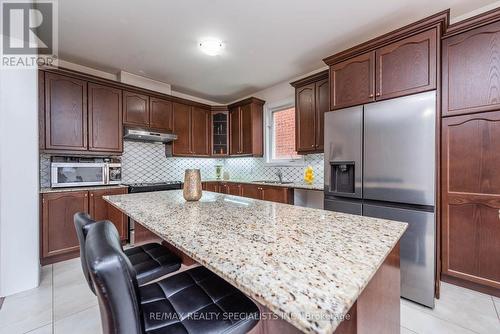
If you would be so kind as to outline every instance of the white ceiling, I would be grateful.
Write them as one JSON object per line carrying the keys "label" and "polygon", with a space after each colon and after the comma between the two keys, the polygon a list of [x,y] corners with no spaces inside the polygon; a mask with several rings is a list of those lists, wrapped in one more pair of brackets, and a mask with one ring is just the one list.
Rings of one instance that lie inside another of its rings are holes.
{"label": "white ceiling", "polygon": [[[217,102],[226,103],[281,82],[324,66],[322,58],[388,31],[448,8],[452,8],[452,16],[457,16],[493,2],[492,0],[310,0],[166,0],[59,0],[59,57],[64,60],[112,72],[123,70],[172,84],[173,89]],[[213,57],[205,55],[196,47],[199,39],[208,36],[220,37],[227,44],[223,55]]]}

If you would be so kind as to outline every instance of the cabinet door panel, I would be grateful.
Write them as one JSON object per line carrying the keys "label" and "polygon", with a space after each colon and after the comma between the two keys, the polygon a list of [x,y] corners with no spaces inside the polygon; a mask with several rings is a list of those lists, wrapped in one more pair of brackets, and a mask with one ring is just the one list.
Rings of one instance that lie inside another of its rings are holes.
{"label": "cabinet door panel", "polygon": [[150,97],[150,127],[155,129],[167,131],[172,131],[173,121],[172,102],[154,97]]}
{"label": "cabinet door panel", "polygon": [[210,156],[210,141],[209,137],[210,121],[210,112],[204,109],[196,107],[191,107],[191,154],[199,156]]}
{"label": "cabinet door panel", "polygon": [[324,79],[316,83],[316,120],[315,127],[316,133],[315,138],[316,152],[323,152],[324,146],[324,114],[329,111],[329,95],[330,91],[328,79]]}
{"label": "cabinet door panel", "polygon": [[288,188],[280,187],[262,187],[262,199],[265,200],[274,202],[283,203],[287,204],[289,199],[288,198],[287,194]]}
{"label": "cabinet door panel", "polygon": [[204,182],[203,185],[204,186],[203,189],[207,191],[216,192],[218,192],[219,185],[218,182]]}
{"label": "cabinet door panel", "polygon": [[45,118],[46,144],[46,149],[87,150],[87,82],[64,76],[50,73],[45,73]]}
{"label": "cabinet door panel", "polygon": [[119,233],[121,240],[126,240],[128,236],[128,220],[127,216],[104,200],[102,196],[125,194],[128,192],[126,188],[120,188],[118,189],[110,189],[96,190],[90,191],[90,202],[89,200],[90,208],[90,216],[95,220],[108,220],[112,222],[116,227]]}
{"label": "cabinet door panel", "polygon": [[124,91],[123,94],[124,123],[128,125],[136,126],[149,127],[149,96],[141,94],[132,92]]}
{"label": "cabinet door panel", "polygon": [[443,273],[463,280],[500,289],[500,267],[494,263],[500,256],[500,172],[498,168],[500,161],[498,150],[500,146],[500,112],[490,112],[486,113],[443,118],[442,125],[442,224],[443,248],[442,246]]}
{"label": "cabinet door panel", "polygon": [[240,109],[241,108],[237,107],[230,110],[229,114],[230,130],[230,154],[232,155],[241,154],[240,135]]}
{"label": "cabinet door panel", "polygon": [[455,115],[500,109],[500,60],[498,56],[500,52],[500,21],[443,40],[443,73],[442,78],[443,86],[442,93],[443,99],[442,103],[443,115]]}
{"label": "cabinet door panel", "polygon": [[386,99],[431,90],[436,88],[437,33],[436,28],[428,31],[409,37],[381,48],[376,51],[376,96],[377,100]]}
{"label": "cabinet door panel", "polygon": [[45,139],[45,72],[38,70],[38,108],[39,130],[39,149],[41,150],[45,149],[45,144],[46,146]]}
{"label": "cabinet door panel", "polygon": [[331,94],[330,107],[331,110],[367,103],[374,101],[375,61],[375,52],[370,52],[353,58],[334,65],[330,67],[330,78],[331,82],[330,87]]}
{"label": "cabinet door panel", "polygon": [[88,212],[88,191],[79,191],[77,192],[68,192],[48,193],[42,195],[42,256],[46,257],[71,253],[77,254],[79,248],[79,244],[76,233],[73,220],[73,215],[78,212]]}
{"label": "cabinet door panel", "polygon": [[226,193],[231,195],[240,196],[241,196],[241,188],[240,184],[230,183],[228,184],[227,185],[227,191]]}
{"label": "cabinet door panel", "polygon": [[187,105],[178,103],[173,103],[173,116],[174,120],[173,131],[177,136],[177,139],[173,143],[173,155],[191,155],[191,142],[190,111],[191,107]]}
{"label": "cabinet door panel", "polygon": [[253,145],[252,139],[253,141],[252,130],[253,125],[252,122],[252,104],[247,104],[240,107],[240,118],[241,116],[240,125],[240,138],[241,145],[240,154],[246,154],[248,155],[253,153],[252,149]]}
{"label": "cabinet door panel", "polygon": [[311,83],[311,84],[298,88],[296,92],[296,151],[303,152],[312,151],[316,149],[315,132],[315,127],[317,114],[316,113],[316,87],[315,83]]}
{"label": "cabinet door panel", "polygon": [[249,184],[241,184],[240,188],[241,193],[240,191],[241,196],[256,199],[262,199],[262,196],[261,191],[262,187],[257,185]]}
{"label": "cabinet door panel", "polygon": [[449,180],[447,187],[449,192],[470,193],[496,195],[500,194],[500,112],[495,112],[490,115],[486,114],[461,118],[462,122],[455,120],[444,120],[445,127],[444,132],[447,138],[445,148],[446,152],[445,159],[448,159],[448,165],[447,172]]}
{"label": "cabinet door panel", "polygon": [[462,204],[450,204],[445,208],[448,212],[448,218],[451,224],[450,228],[447,232],[448,255],[447,262],[447,271],[458,276],[472,276],[472,280],[478,282],[489,280],[496,282],[496,286],[500,289],[500,267],[497,260],[500,259],[500,228],[499,207],[492,207],[485,205],[473,203],[464,203]]}
{"label": "cabinet door panel", "polygon": [[122,90],[96,84],[88,83],[88,101],[89,145],[89,150],[96,151],[119,152],[123,152],[122,131]]}

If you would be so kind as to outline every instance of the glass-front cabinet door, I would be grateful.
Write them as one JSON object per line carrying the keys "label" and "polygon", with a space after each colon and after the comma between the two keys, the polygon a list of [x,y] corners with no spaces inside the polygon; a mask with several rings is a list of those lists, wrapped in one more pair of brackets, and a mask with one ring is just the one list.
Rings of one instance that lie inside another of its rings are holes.
{"label": "glass-front cabinet door", "polygon": [[228,125],[228,111],[212,111],[212,156],[224,156],[228,155],[229,150],[228,143],[228,136],[229,132]]}

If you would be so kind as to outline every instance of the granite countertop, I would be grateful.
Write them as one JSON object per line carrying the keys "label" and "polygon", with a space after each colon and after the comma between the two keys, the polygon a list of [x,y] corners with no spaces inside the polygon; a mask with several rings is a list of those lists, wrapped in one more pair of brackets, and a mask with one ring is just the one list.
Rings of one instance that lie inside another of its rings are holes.
{"label": "granite countertop", "polygon": [[200,202],[185,202],[181,190],[169,191],[109,196],[104,197],[107,201],[156,234],[229,282],[246,294],[271,310],[302,331],[310,333],[331,333],[337,327],[407,228],[407,224],[398,222],[345,214],[209,192],[204,192]]}
{"label": "granite countertop", "polygon": [[72,187],[68,187],[56,188],[44,187],[40,188],[40,193],[62,192],[82,191],[97,190],[111,189],[120,188],[128,188],[128,186],[122,185],[106,185],[102,186],[94,186]]}
{"label": "granite countertop", "polygon": [[314,183],[310,185],[304,182],[278,183],[274,183],[260,182],[251,180],[241,179],[231,179],[227,180],[219,179],[203,179],[203,182],[226,182],[243,183],[261,185],[273,186],[290,188],[299,189],[313,190],[324,191],[324,185],[322,184]]}

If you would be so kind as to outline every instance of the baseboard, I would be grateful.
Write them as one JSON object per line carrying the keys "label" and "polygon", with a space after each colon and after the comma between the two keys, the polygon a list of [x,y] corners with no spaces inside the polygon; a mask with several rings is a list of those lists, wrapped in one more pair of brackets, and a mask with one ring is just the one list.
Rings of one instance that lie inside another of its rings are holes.
{"label": "baseboard", "polygon": [[495,296],[500,298],[500,289],[498,289],[473,282],[468,281],[451,276],[450,276],[443,273],[441,275],[441,281],[473,290],[483,293]]}

